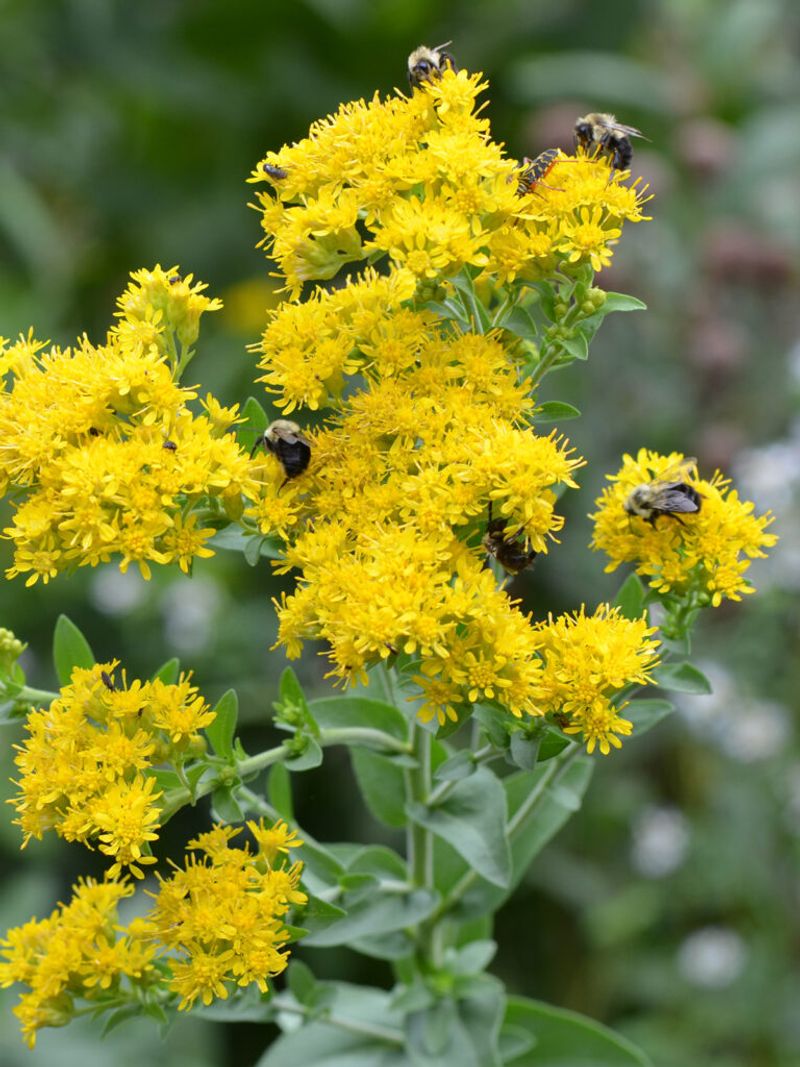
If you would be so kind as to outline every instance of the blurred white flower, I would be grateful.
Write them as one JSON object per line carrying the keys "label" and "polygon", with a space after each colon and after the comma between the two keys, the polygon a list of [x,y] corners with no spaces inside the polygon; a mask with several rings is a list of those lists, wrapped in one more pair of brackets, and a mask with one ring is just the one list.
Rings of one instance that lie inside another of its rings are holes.
{"label": "blurred white flower", "polygon": [[651,806],[639,813],[632,827],[631,861],[634,868],[646,878],[659,878],[670,874],[682,864],[687,854],[689,843],[689,827],[686,819],[678,809],[666,806],[660,807]]}
{"label": "blurred white flower", "polygon": [[94,570],[89,586],[90,599],[96,608],[104,614],[114,616],[124,616],[143,602],[149,594],[148,585],[137,569],[131,568],[124,573],[110,567]]}
{"label": "blurred white flower", "polygon": [[746,944],[737,932],[729,928],[718,926],[708,926],[694,932],[685,939],[678,950],[678,968],[684,978],[693,985],[714,989],[721,989],[733,983],[743,971],[748,954]]}
{"label": "blurred white flower", "polygon": [[177,581],[168,586],[164,591],[161,605],[164,628],[169,643],[177,652],[185,654],[196,654],[203,651],[209,643],[217,624],[222,600],[220,589],[216,582],[206,578],[194,577],[191,582]]}
{"label": "blurred white flower", "polygon": [[693,731],[705,739],[711,741],[729,757],[747,763],[770,758],[782,751],[790,740],[792,732],[790,712],[784,705],[754,698],[743,691],[732,674],[719,663],[706,661],[697,664],[712,684],[713,693],[707,695],[675,694],[674,699],[679,712]]}

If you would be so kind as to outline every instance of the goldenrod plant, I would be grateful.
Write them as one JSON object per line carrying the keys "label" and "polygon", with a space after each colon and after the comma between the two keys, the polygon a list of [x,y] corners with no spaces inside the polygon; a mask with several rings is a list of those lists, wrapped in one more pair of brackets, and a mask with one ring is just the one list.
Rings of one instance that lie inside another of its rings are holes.
{"label": "goldenrod plant", "polygon": [[[286,741],[249,755],[237,737],[237,694],[232,687],[212,709],[173,659],[146,680],[132,679],[116,658],[99,664],[77,627],[61,617],[54,641],[59,693],[34,689],[19,666],[22,641],[2,630],[0,669],[4,717],[27,722],[17,753],[16,818],[25,845],[50,831],[97,851],[108,864],[102,879],[83,879],[49,917],[8,931],[0,980],[25,987],[17,1010],[24,1038],[88,1013],[107,1025],[144,1013],[160,1021],[214,1004],[215,1017],[277,1022],[283,1032],[260,1059],[261,1067],[307,1065],[532,1067],[571,1062],[613,1067],[649,1063],[646,1054],[598,1023],[506,990],[491,973],[493,919],[548,841],[581,804],[595,763],[670,713],[661,689],[705,690],[706,680],[688,660],[690,632],[701,609],[752,591],[744,572],[776,539],[719,472],[706,479],[682,453],[629,455],[596,504],[593,548],[633,568],[613,604],[588,601],[563,616],[525,614],[508,586],[515,574],[558,548],[560,494],[576,492],[583,463],[556,426],[580,413],[564,401],[538,401],[544,376],[586,356],[605,315],[644,306],[593,284],[628,224],[642,222],[647,190],[601,153],[548,153],[545,165],[516,160],[494,141],[477,99],[487,87],[481,75],[446,67],[410,91],[344,105],[295,144],[267,154],[251,174],[266,249],[285,293],[255,345],[254,376],[284,420],[278,439],[303,449],[302,462],[288,462],[258,398],[228,407],[182,383],[205,314],[222,306],[177,267],[135,271],[104,342],[50,347],[29,334],[1,348],[0,487],[13,496],[11,579],[46,583],[81,566],[178,567],[188,575],[219,549],[241,551],[249,564],[296,577],[293,591],[276,602],[279,644],[291,660],[319,641],[336,694],[309,701],[290,667],[268,690]],[[362,802],[378,821],[405,834],[405,854],[379,842],[317,842],[293,817],[291,775],[318,765],[330,745],[348,745]],[[291,951],[294,945],[347,947],[391,963],[395,985],[387,990],[318,979]],[[209,824],[178,862],[161,855],[160,830],[178,810],[211,797]],[[136,917],[123,922],[120,903],[141,897]]]}

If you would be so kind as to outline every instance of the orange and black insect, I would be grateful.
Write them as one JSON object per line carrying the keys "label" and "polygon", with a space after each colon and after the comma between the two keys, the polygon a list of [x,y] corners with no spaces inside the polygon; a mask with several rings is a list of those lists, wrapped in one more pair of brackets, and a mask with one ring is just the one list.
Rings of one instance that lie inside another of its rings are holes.
{"label": "orange and black insect", "polygon": [[545,184],[544,180],[559,160],[560,150],[555,148],[545,150],[533,159],[524,158],[518,175],[517,188],[518,195],[523,196],[534,192],[537,185],[543,185],[547,188],[554,188]]}

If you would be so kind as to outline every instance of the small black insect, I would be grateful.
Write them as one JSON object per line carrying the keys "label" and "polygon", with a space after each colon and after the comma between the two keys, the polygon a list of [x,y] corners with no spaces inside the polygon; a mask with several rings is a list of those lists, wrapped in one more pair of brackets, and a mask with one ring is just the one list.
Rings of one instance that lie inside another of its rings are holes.
{"label": "small black insect", "polygon": [[283,169],[275,165],[262,161],[261,168],[268,176],[274,180],[284,180],[287,176],[287,172]]}
{"label": "small black insect", "polygon": [[168,439],[162,444],[163,449],[173,452],[177,452],[177,444],[173,441]]}
{"label": "small black insect", "polygon": [[103,683],[108,690],[112,692],[117,691],[112,677],[107,671],[102,671],[100,676]]}

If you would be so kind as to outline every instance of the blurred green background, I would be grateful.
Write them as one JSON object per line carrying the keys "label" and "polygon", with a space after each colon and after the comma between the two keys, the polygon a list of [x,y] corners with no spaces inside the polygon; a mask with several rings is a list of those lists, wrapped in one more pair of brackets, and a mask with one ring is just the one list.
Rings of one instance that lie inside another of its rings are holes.
{"label": "blurred green background", "polygon": [[[588,109],[611,110],[651,139],[635,144],[634,171],[652,183],[652,222],[628,229],[602,285],[646,300],[648,313],[612,317],[600,332],[589,365],[548,380],[545,398],[569,400],[586,414],[563,428],[588,462],[580,493],[569,494],[563,543],[514,586],[538,615],[612,597],[619,579],[602,575],[603,560],[588,551],[591,503],[621,453],[643,446],[696,454],[705,473],[721,464],[760,509],[774,508],[782,541],[769,562],[752,568],[759,597],[705,616],[697,638],[698,659],[715,681],[715,696],[683,700],[680,714],[600,764],[584,809],[539,859],[526,884],[499,918],[497,970],[513,990],[585,1012],[631,1035],[661,1067],[788,1067],[800,1063],[799,877],[800,757],[797,732],[800,473],[798,263],[800,259],[800,67],[797,60],[800,14],[791,0],[482,1],[360,0],[226,1],[0,0],[0,333],[10,338],[34,325],[39,336],[66,344],[84,330],[99,341],[130,269],[160,263],[196,273],[227,306],[206,325],[191,377],[229,403],[252,393],[253,359],[247,352],[275,298],[244,179],[265,150],[304,135],[310,122],[348,100],[404,84],[405,57],[414,46],[450,40],[460,64],[489,75],[493,133],[516,157],[571,143],[571,124]],[[212,701],[231,684],[239,690],[251,747],[268,741],[267,722],[284,656],[268,651],[276,632],[269,597],[282,588],[263,567],[253,572],[237,556],[221,555],[197,568],[191,580],[168,573],[148,583],[108,568],[27,590],[19,583],[3,585],[1,622],[31,644],[24,661],[33,685],[53,684],[49,650],[55,617],[66,611],[87,633],[99,658],[119,657],[132,675],[148,676],[165,659],[178,654]],[[17,994],[6,990],[0,1020],[0,1062],[5,1065],[246,1067],[255,1062],[271,1031],[182,1019],[163,1043],[147,1022],[122,1028],[103,1041],[88,1024],[44,1033],[33,1056],[22,1048],[10,1009]],[[9,809],[1,823],[0,927],[47,914],[78,874],[98,871],[95,857],[52,841],[34,843],[21,856]],[[333,749],[323,768],[298,779],[300,820],[324,840],[386,837],[357,806],[345,754]],[[321,975],[389,984],[386,966],[349,953],[299,952]],[[205,816],[169,824],[162,853],[176,852]],[[322,660],[311,654],[299,670],[311,693],[324,691]],[[5,729],[3,781],[21,731]]]}

